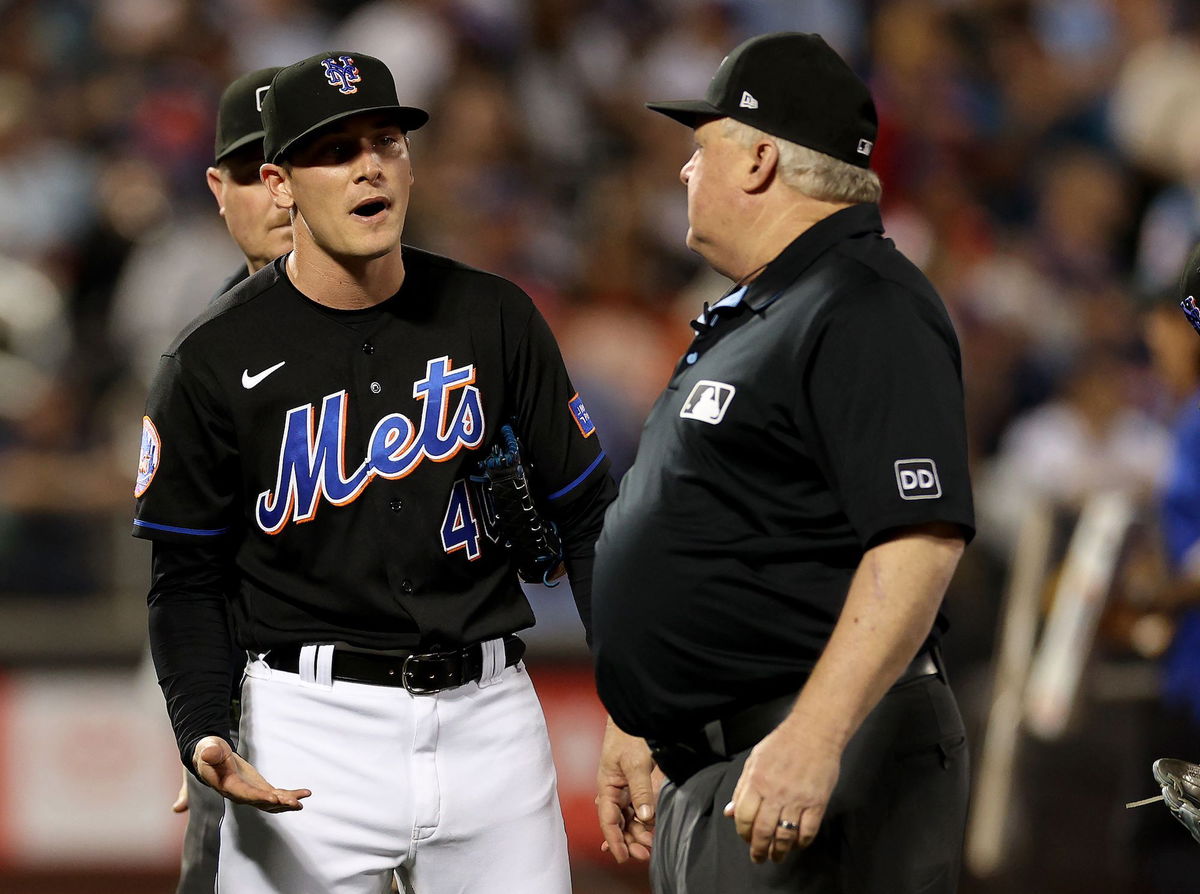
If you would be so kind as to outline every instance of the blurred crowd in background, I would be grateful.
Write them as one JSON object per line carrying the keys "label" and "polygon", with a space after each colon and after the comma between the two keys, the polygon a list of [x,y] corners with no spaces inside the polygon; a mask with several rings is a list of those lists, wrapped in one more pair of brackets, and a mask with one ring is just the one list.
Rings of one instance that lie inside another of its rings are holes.
{"label": "blurred crowd in background", "polygon": [[[697,97],[726,52],[750,34],[771,30],[819,31],[868,79],[881,117],[876,156],[888,234],[930,277],[946,302],[960,337],[980,528],[949,599],[951,661],[969,709],[981,715],[1007,565],[1027,504],[1042,497],[1068,508],[1117,483],[1153,500],[1171,464],[1173,423],[1198,385],[1200,339],[1155,337],[1154,311],[1174,299],[1181,264],[1200,233],[1200,3],[1189,0],[225,0],[0,0],[0,452],[0,608],[7,596],[67,600],[111,588],[132,572],[116,568],[110,531],[128,524],[144,390],[159,354],[240,261],[206,188],[217,98],[230,80],[256,67],[286,64],[327,49],[356,50],[383,58],[395,73],[401,101],[429,109],[432,121],[411,139],[416,180],[405,241],[508,276],[527,289],[550,322],[619,474],[630,465],[644,415],[691,337],[688,320],[728,286],[685,248],[686,200],[677,172],[691,153],[690,131],[643,109],[644,101]],[[1171,570],[1147,558],[1132,589],[1165,587]],[[1111,653],[1146,656],[1114,636]],[[1091,854],[1121,837],[1106,826]],[[1074,890],[1033,884],[1027,891]]]}

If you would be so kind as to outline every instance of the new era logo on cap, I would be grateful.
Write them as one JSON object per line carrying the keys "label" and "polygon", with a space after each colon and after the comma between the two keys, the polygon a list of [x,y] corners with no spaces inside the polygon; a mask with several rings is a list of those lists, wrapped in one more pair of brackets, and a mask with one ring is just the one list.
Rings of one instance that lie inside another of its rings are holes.
{"label": "new era logo on cap", "polygon": [[935,463],[931,458],[897,460],[894,465],[896,478],[901,498],[905,500],[918,500],[939,498],[942,493]]}
{"label": "new era logo on cap", "polygon": [[759,103],[755,97],[747,91],[743,91],[739,105],[741,108],[756,109],[759,107]]}
{"label": "new era logo on cap", "polygon": [[873,142],[866,139],[860,139],[857,148],[858,153],[869,157],[873,147]]}

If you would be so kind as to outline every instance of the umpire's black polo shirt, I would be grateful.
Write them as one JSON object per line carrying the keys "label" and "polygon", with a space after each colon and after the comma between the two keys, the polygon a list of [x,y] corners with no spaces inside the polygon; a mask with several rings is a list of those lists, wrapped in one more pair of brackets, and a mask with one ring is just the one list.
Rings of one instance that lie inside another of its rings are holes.
{"label": "umpire's black polo shirt", "polygon": [[599,694],[618,724],[631,733],[659,738],[741,707],[798,689],[828,640],[863,552],[896,527],[939,521],[959,524],[968,538],[973,532],[958,342],[944,306],[927,279],[884,238],[877,205],[862,203],[836,213],[804,232],[750,284],[741,302],[696,339],[647,419],[636,459],[605,519],[594,570],[594,642]]}

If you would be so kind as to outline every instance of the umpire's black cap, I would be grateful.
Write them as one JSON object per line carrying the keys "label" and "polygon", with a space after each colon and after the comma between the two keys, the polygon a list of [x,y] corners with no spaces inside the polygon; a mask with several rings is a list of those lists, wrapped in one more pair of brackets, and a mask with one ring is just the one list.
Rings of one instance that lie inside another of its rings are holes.
{"label": "umpire's black cap", "polygon": [[364,112],[392,112],[405,133],[416,129],[428,122],[428,114],[421,109],[399,105],[393,77],[385,64],[376,58],[355,52],[333,51],[318,54],[281,69],[275,76],[264,100],[262,114],[265,130],[264,149],[267,162],[278,162],[296,142],[336,120]]}
{"label": "umpire's black cap", "polygon": [[277,66],[257,70],[244,75],[232,82],[223,93],[219,101],[214,154],[217,163],[230,154],[246,145],[263,139],[264,133],[261,113],[264,97],[273,78],[281,69]]}
{"label": "umpire's black cap", "polygon": [[692,127],[707,118],[730,117],[760,130],[866,169],[877,133],[877,113],[868,87],[818,34],[782,32],[756,36],[740,44],[722,61],[702,100],[672,101],[647,103],[647,107]]}

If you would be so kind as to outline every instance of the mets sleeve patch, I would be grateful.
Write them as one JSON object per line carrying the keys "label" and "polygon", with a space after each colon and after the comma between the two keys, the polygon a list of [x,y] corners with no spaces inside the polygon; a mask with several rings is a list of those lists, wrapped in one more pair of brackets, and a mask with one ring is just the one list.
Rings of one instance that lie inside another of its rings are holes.
{"label": "mets sleeve patch", "polygon": [[576,423],[582,434],[585,438],[589,437],[596,431],[595,426],[586,409],[578,392],[577,392],[568,403],[569,408]]}
{"label": "mets sleeve patch", "polygon": [[134,493],[134,498],[140,498],[146,491],[150,485],[158,468],[160,460],[161,446],[160,436],[149,416],[144,416],[143,420],[139,463]]}

